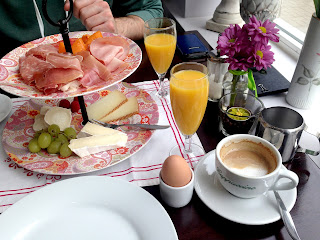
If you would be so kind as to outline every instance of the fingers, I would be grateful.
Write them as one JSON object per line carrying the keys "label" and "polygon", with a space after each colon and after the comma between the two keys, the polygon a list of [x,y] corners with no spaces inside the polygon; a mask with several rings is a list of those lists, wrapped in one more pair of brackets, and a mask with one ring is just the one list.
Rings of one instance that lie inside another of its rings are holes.
{"label": "fingers", "polygon": [[[85,13],[88,9],[95,8],[96,10],[96,4],[99,3],[104,2],[103,0],[76,0],[75,2],[74,0],[73,13],[76,18],[84,18],[81,16],[81,12],[82,14]],[[107,4],[107,7],[110,9],[109,5]],[[108,2],[105,2],[106,3]]]}
{"label": "fingers", "polygon": [[70,9],[70,4],[69,0],[66,0],[64,6],[64,11],[69,11]]}
{"label": "fingers", "polygon": [[74,16],[80,19],[82,23],[88,30],[95,31],[99,30],[109,32],[116,32],[115,26],[115,22],[110,7],[108,3],[102,0],[76,0],[74,4]]}

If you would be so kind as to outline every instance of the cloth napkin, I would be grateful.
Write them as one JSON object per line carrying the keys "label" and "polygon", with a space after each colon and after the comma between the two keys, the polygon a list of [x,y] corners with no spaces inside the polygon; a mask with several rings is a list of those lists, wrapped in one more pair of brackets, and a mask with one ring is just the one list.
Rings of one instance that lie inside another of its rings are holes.
{"label": "cloth napkin", "polygon": [[[66,179],[74,177],[93,175],[116,177],[141,186],[159,185],[159,175],[163,162],[168,156],[171,149],[177,145],[182,149],[184,148],[184,137],[179,131],[174,119],[171,107],[169,100],[162,100],[159,106],[159,120],[158,124],[171,126],[172,127],[164,130],[156,130],[151,139],[142,149],[129,158],[118,164],[98,171],[89,173],[69,176],[65,175],[50,175],[31,171],[23,168],[9,158],[3,149],[1,140],[0,142],[0,211],[1,213],[22,198],[35,191],[49,184]],[[143,89],[150,94],[153,91],[159,90],[159,81],[146,81],[144,82],[133,84],[137,87]],[[12,99],[13,105],[13,109],[7,118],[0,123],[0,130],[1,136],[6,123],[11,114],[27,101],[30,100],[27,98]],[[188,156],[184,156],[190,166],[194,168],[196,164],[202,156],[192,158]],[[198,136],[195,134],[192,139],[194,143],[202,146]]]}

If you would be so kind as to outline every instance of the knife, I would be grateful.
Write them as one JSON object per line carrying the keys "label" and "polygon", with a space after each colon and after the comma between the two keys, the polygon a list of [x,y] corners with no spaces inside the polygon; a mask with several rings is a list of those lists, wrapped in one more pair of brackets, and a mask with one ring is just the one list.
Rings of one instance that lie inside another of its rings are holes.
{"label": "knife", "polygon": [[274,194],[277,201],[281,216],[285,226],[288,232],[292,239],[297,240],[301,240],[298,234],[296,229],[292,218],[290,214],[280,196],[278,192],[274,190]]}

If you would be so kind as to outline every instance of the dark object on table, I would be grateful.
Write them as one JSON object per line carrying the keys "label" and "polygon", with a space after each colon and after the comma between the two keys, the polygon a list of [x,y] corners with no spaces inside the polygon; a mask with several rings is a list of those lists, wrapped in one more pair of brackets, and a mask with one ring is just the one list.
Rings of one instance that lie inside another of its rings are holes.
{"label": "dark object on table", "polygon": [[192,33],[188,33],[190,34],[179,35],[177,38],[177,48],[180,53],[184,59],[188,59],[188,60],[192,59],[196,59],[205,58],[206,57],[209,50],[208,49],[196,34]]}
{"label": "dark object on table", "polygon": [[257,89],[258,97],[274,94],[288,91],[289,85],[290,87],[290,82],[280,73],[273,67],[271,67],[266,70],[260,71],[253,71],[253,74]]}
{"label": "dark object on table", "polygon": [[[68,24],[72,16],[73,12],[73,0],[70,0],[70,9],[68,13],[68,16],[64,19],[59,20],[57,23],[51,20],[47,12],[47,0],[43,0],[42,7],[43,12],[46,19],[51,25],[59,27],[59,30],[62,36],[66,51],[70,53],[72,53],[71,42],[70,44]],[[83,120],[82,124],[84,125],[89,121],[87,113],[83,96],[78,96],[78,98],[81,110]]]}

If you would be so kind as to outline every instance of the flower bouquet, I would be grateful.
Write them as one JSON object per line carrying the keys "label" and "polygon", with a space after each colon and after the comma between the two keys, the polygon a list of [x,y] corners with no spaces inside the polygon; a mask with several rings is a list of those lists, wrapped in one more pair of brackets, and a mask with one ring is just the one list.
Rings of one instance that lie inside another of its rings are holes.
{"label": "flower bouquet", "polygon": [[238,25],[231,25],[219,36],[217,49],[220,50],[220,55],[227,55],[226,61],[230,64],[228,69],[231,74],[233,74],[233,78],[231,91],[235,93],[237,83],[239,80],[241,75],[248,74],[248,88],[254,91],[257,98],[257,91],[252,71],[254,68],[259,71],[263,69],[268,69],[274,61],[274,54],[271,50],[271,46],[267,44],[270,42],[268,41],[279,42],[279,38],[277,35],[279,29],[275,28],[276,24],[267,20],[263,23],[252,16],[247,24],[244,24],[242,28]]}

